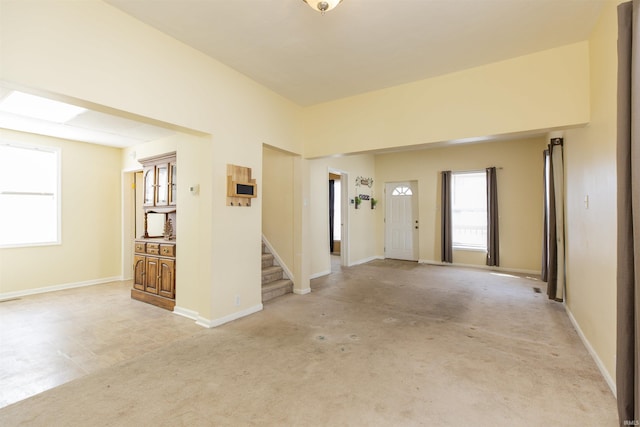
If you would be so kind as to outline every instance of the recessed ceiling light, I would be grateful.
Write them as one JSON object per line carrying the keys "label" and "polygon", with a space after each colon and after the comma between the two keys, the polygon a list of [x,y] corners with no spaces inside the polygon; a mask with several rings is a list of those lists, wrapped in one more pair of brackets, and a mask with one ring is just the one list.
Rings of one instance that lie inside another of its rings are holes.
{"label": "recessed ceiling light", "polygon": [[34,118],[56,123],[63,123],[86,111],[86,109],[65,103],[44,98],[16,91],[13,91],[5,98],[0,103],[0,110],[9,113],[26,117]]}

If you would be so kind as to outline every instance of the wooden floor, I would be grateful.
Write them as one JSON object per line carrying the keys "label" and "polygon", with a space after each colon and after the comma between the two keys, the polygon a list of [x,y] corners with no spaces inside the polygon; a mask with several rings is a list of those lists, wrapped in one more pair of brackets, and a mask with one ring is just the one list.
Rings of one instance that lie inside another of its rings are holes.
{"label": "wooden floor", "polygon": [[0,408],[96,371],[142,355],[174,341],[191,336],[203,330],[191,320],[176,315],[171,312],[131,299],[128,293],[132,282],[127,281],[99,285],[25,297],[0,302]]}

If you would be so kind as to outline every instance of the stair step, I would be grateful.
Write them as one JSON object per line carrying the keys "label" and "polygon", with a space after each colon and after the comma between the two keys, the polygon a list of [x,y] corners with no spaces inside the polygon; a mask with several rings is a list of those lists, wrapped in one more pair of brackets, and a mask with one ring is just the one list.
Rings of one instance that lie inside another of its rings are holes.
{"label": "stair step", "polygon": [[262,269],[262,285],[278,280],[283,279],[283,269],[278,266],[270,266]]}
{"label": "stair step", "polygon": [[274,258],[275,257],[271,254],[262,253],[262,267],[263,269],[267,267],[273,266]]}
{"label": "stair step", "polygon": [[291,280],[287,279],[283,279],[271,282],[262,286],[262,302],[265,302],[277,297],[293,292],[293,284]]}

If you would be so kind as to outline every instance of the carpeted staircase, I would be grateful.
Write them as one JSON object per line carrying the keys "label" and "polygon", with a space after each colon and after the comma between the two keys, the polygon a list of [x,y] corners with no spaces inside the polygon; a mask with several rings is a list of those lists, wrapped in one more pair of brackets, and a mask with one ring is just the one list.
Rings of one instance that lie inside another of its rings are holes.
{"label": "carpeted staircase", "polygon": [[293,292],[293,284],[291,280],[287,278],[282,268],[277,263],[274,257],[264,243],[262,245],[262,303],[285,294]]}

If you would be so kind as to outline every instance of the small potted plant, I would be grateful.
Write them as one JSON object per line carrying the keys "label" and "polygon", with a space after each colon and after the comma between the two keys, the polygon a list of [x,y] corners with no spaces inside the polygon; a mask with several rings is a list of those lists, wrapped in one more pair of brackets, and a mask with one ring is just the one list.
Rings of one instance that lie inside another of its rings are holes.
{"label": "small potted plant", "polygon": [[356,196],[354,200],[355,200],[355,209],[358,209],[361,203],[362,203],[362,199],[358,196]]}
{"label": "small potted plant", "polygon": [[376,199],[372,197],[371,200],[371,209],[375,209],[378,202],[378,199]]}

